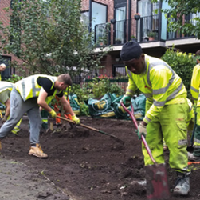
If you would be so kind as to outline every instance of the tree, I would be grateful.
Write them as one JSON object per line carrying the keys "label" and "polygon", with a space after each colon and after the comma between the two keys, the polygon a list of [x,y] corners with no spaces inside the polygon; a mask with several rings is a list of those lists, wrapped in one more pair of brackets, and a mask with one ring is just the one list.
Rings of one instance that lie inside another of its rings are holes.
{"label": "tree", "polygon": [[[188,1],[182,0],[165,0],[163,1],[168,2],[168,5],[172,8],[168,9],[163,9],[162,12],[163,12],[169,16],[169,30],[179,31],[182,30],[182,33],[185,34],[193,35],[200,39],[200,17],[198,17],[198,15],[200,12],[200,1],[198,0],[186,0]],[[188,15],[192,14],[196,15],[193,19],[187,20],[186,21]],[[151,0],[154,2],[158,2],[160,0]],[[171,20],[171,18],[177,19],[175,20]]]}
{"label": "tree", "polygon": [[11,9],[9,8],[5,8],[7,11],[10,18],[10,26],[6,27],[1,22],[0,29],[1,31],[0,38],[2,54],[13,54],[22,60],[24,64],[15,63],[15,67],[23,67],[29,70],[29,74],[40,73],[55,75],[63,73],[69,73],[70,75],[79,74],[87,70],[100,68],[100,60],[107,52],[102,51],[97,53],[94,52],[95,46],[92,42],[92,36],[80,21],[80,0],[22,0],[19,3],[18,0],[13,0]]}

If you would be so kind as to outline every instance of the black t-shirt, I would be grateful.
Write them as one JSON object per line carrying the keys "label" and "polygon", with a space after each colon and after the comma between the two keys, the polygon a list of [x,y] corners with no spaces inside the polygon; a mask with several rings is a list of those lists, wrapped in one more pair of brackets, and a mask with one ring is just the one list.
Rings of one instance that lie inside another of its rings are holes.
{"label": "black t-shirt", "polygon": [[[53,89],[51,89],[51,88],[53,84],[49,79],[50,78],[38,77],[37,81],[38,85],[39,85],[47,92],[48,96],[52,96],[54,92],[56,89],[53,85]],[[59,94],[56,95],[60,98],[63,96],[63,91]]]}

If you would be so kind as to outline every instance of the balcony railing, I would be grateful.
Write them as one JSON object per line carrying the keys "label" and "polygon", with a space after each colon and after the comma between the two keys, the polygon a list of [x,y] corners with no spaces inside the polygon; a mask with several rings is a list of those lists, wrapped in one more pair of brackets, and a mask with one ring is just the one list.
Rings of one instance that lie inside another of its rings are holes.
{"label": "balcony railing", "polygon": [[179,31],[180,32],[168,32],[167,30],[167,26],[166,19],[164,23],[164,21],[160,20],[158,13],[157,15],[153,15],[146,17],[141,17],[138,21],[133,18],[120,21],[115,21],[113,24],[109,23],[99,24],[95,26],[95,41],[97,44],[97,46],[120,45],[122,45],[128,41],[132,40],[134,35],[136,41],[141,43],[142,42],[163,41],[174,39],[185,38],[189,38],[192,36],[184,35]]}

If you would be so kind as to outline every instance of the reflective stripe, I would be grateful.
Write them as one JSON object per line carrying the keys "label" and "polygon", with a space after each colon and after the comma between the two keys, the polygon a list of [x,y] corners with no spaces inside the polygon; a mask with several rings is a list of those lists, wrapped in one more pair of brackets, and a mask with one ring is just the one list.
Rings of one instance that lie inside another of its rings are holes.
{"label": "reflective stripe", "polygon": [[198,94],[198,99],[200,96],[200,94]]}
{"label": "reflective stripe", "polygon": [[128,76],[129,74],[129,78],[133,81],[131,74],[131,71],[127,69],[127,65],[126,67],[126,69]]}
{"label": "reflective stripe", "polygon": [[2,82],[1,80],[0,88],[0,92],[7,89],[13,90],[12,89],[14,86],[14,84],[7,82]]}
{"label": "reflective stripe", "polygon": [[145,116],[145,119],[149,122],[152,120],[150,119],[149,118]]}
{"label": "reflective stripe", "polygon": [[152,94],[150,93],[142,93],[144,94],[146,98],[151,98],[152,96]]}
{"label": "reflective stripe", "polygon": [[166,92],[173,82],[175,78],[175,73],[167,63],[163,62],[153,62],[149,64],[149,66],[147,74],[147,81],[150,86],[151,86],[150,76],[150,72],[153,67],[160,65],[165,66],[171,71],[172,75],[171,79],[169,81],[167,86],[163,88],[161,88],[157,90],[153,90],[152,93],[155,94],[164,94]]}
{"label": "reflective stripe", "polygon": [[178,91],[182,90],[183,83],[181,81],[181,83],[178,87],[173,93],[169,95],[166,101],[168,102],[169,101],[174,98],[175,98],[175,96],[180,92]]}
{"label": "reflective stripe", "polygon": [[26,94],[25,96],[25,82],[26,81],[22,80],[22,97],[25,101]]}
{"label": "reflective stripe", "polygon": [[40,88],[36,88],[35,82],[35,78],[32,78],[32,86],[33,96],[35,97],[37,93],[37,91],[40,91]]}
{"label": "reflective stripe", "polygon": [[172,94],[168,96],[167,100],[163,102],[159,102],[154,100],[154,103],[152,103],[156,106],[164,106],[166,102],[170,101],[171,99],[175,98],[175,97],[179,92],[182,88],[182,81],[181,83],[178,87]]}
{"label": "reflective stripe", "polygon": [[167,101],[161,102],[155,101],[152,103],[156,106],[164,106],[166,102]]}
{"label": "reflective stripe", "polygon": [[195,138],[194,137],[194,142],[199,144],[198,145],[199,147],[200,144],[200,140]]}
{"label": "reflective stripe", "polygon": [[132,95],[134,91],[130,89],[127,89],[127,92],[130,92]]}
{"label": "reflective stripe", "polygon": [[199,90],[196,89],[192,86],[190,86],[190,90],[194,90],[192,91],[199,93]]}
{"label": "reflective stripe", "polygon": [[172,71],[172,76],[170,80],[169,81],[168,85],[166,87],[158,89],[159,90],[154,90],[152,91],[154,95],[155,94],[164,94],[166,92],[173,82],[175,78],[175,74],[173,70]]}

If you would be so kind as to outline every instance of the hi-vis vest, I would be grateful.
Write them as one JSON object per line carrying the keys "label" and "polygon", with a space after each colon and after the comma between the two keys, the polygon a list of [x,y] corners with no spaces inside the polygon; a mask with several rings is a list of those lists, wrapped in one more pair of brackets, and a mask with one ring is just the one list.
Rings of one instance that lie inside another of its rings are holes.
{"label": "hi-vis vest", "polygon": [[127,75],[129,79],[127,88],[126,95],[131,96],[135,94],[135,90],[139,89],[146,97],[148,102],[152,104],[150,108],[146,113],[144,120],[145,122],[149,122],[156,116],[160,113],[164,105],[174,104],[182,102],[186,102],[186,89],[182,82],[182,79],[173,71],[169,65],[160,59],[151,57],[145,54],[145,69],[144,73],[140,74],[135,74],[130,72],[126,66]]}
{"label": "hi-vis vest", "polygon": [[10,82],[6,82],[2,81],[0,83],[0,93],[6,90],[10,90],[11,92],[12,88],[13,90],[14,84]]}
{"label": "hi-vis vest", "polygon": [[190,92],[194,100],[194,103],[198,106],[200,106],[200,63],[194,67],[193,72],[193,73],[190,86]]}
{"label": "hi-vis vest", "polygon": [[[15,87],[22,97],[22,98],[25,102],[28,99],[38,97],[41,90],[41,86],[37,84],[37,80],[39,77],[48,78],[53,84],[51,89],[53,89],[54,83],[57,79],[58,78],[53,76],[42,74],[36,74],[38,75],[33,75],[28,77],[21,80],[16,83],[15,82]],[[50,102],[55,95],[61,93],[62,91],[55,90],[53,95],[52,96],[48,96],[45,100],[48,104]]]}

